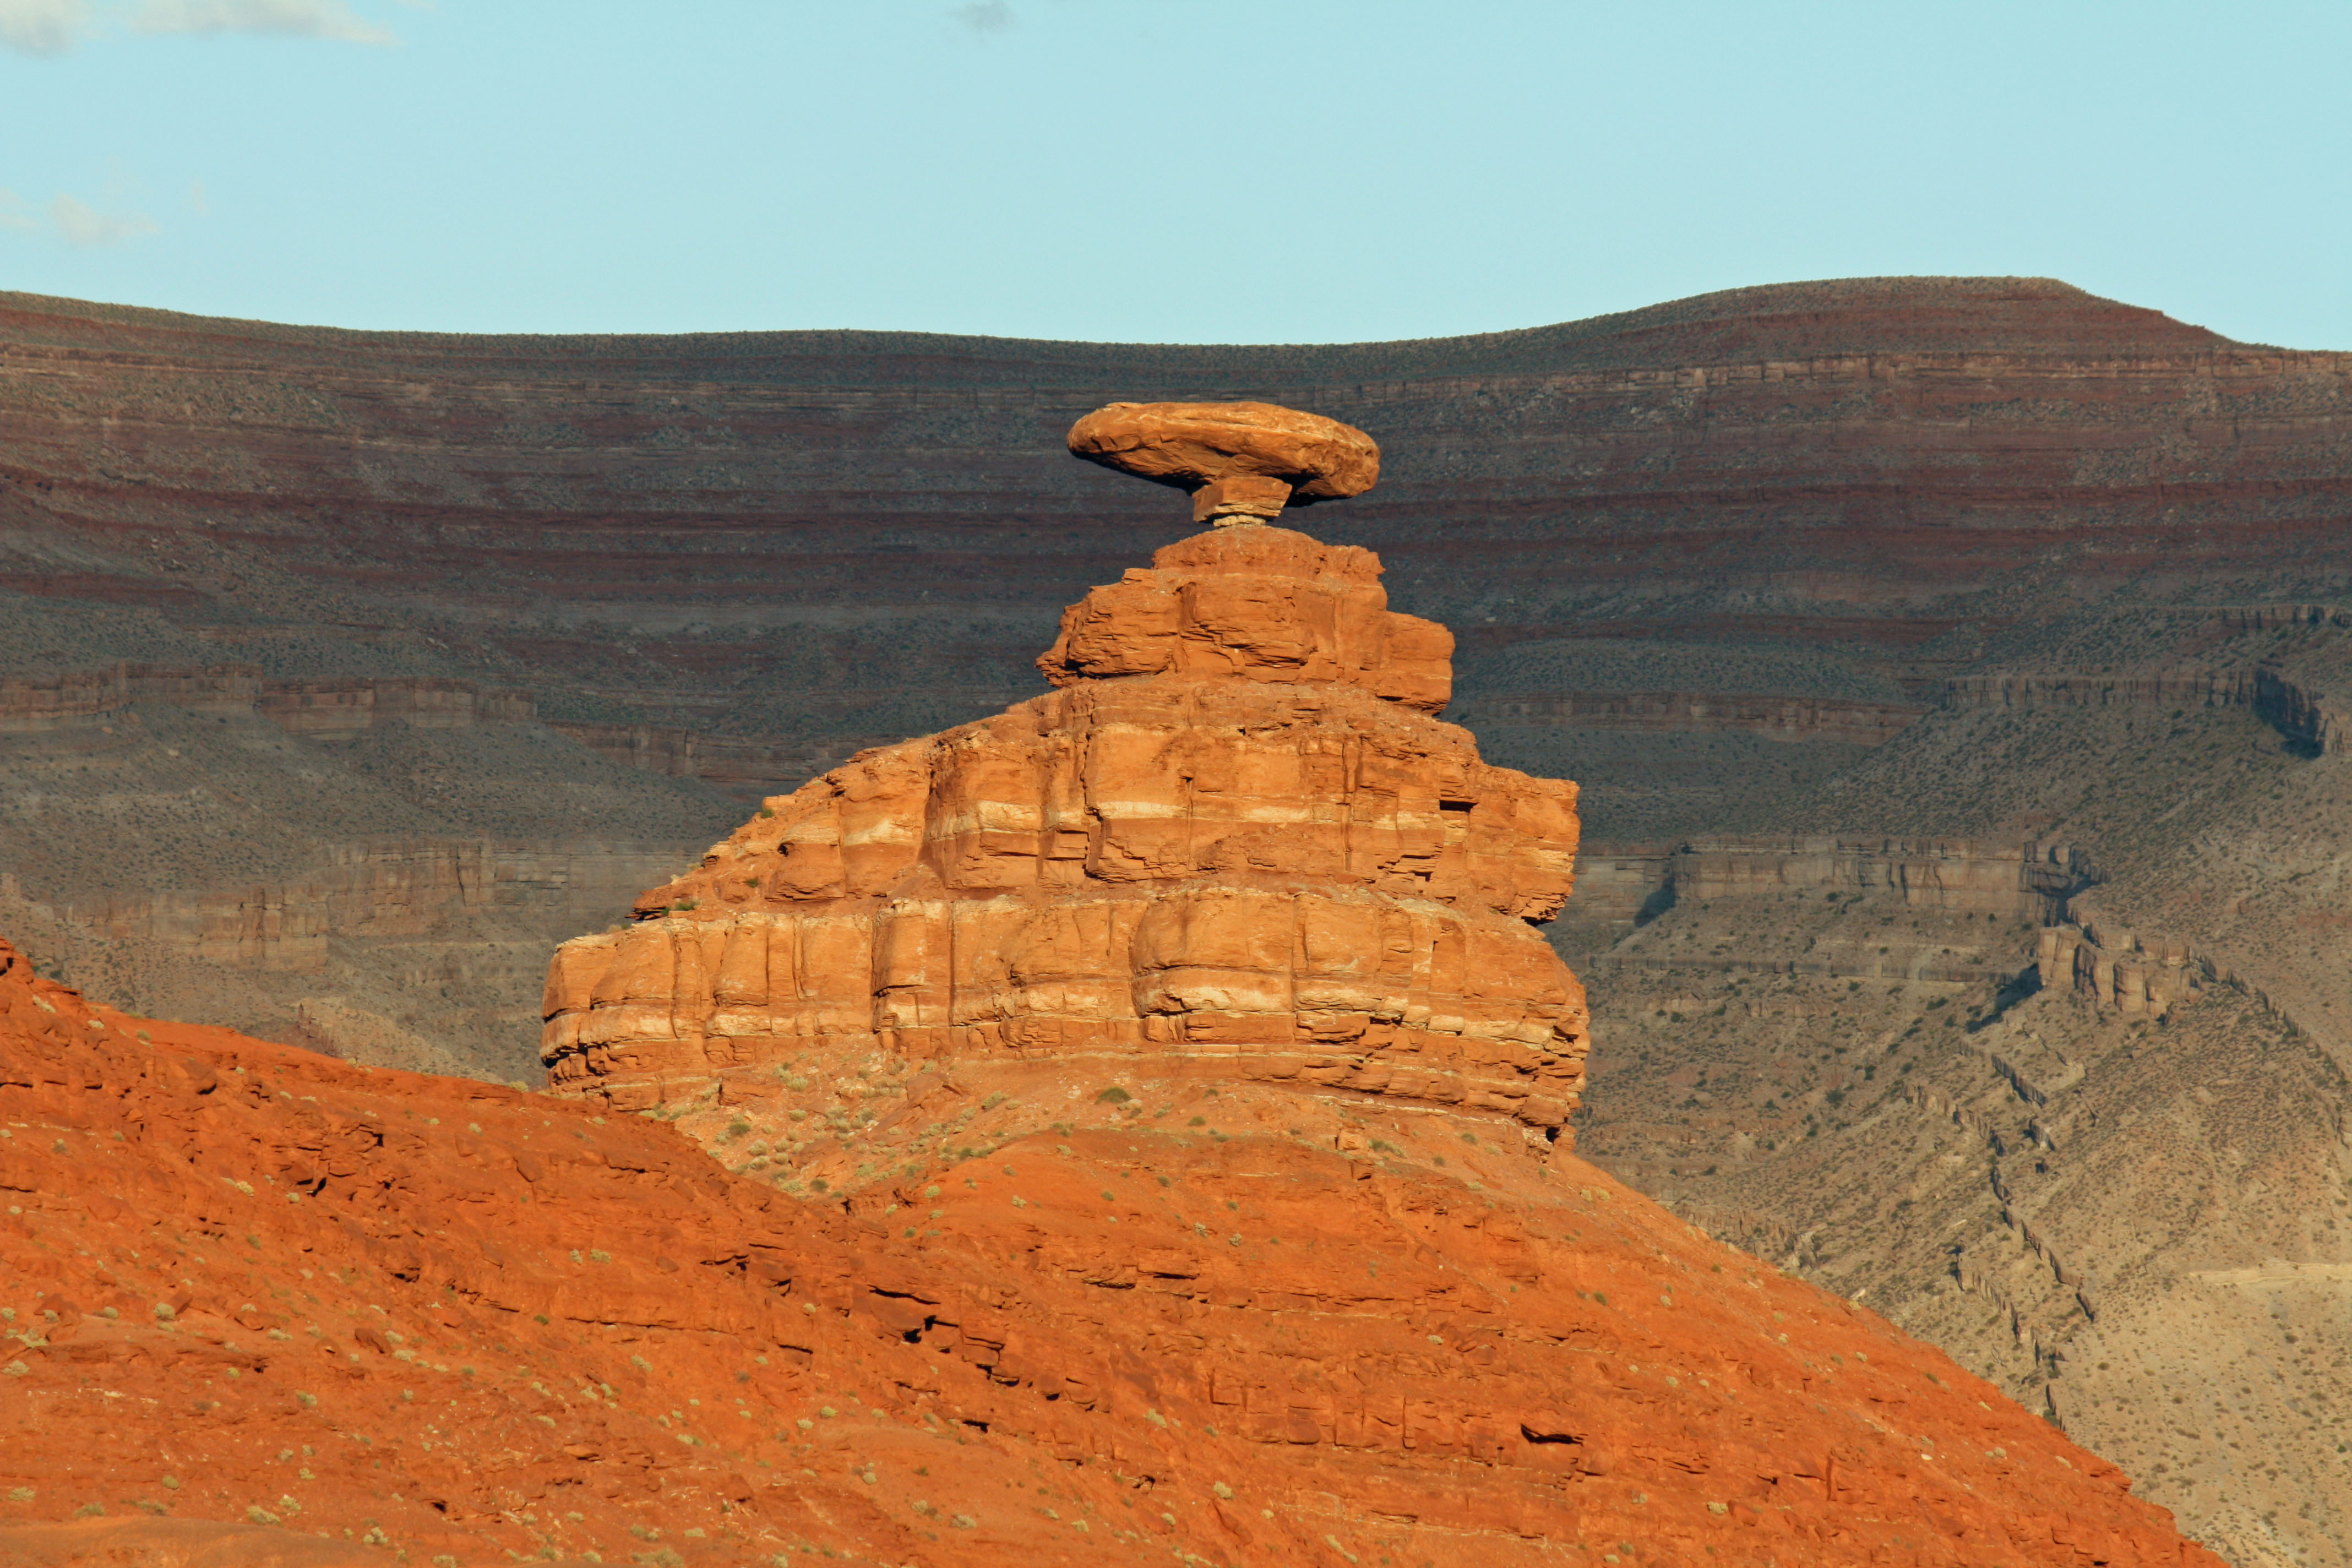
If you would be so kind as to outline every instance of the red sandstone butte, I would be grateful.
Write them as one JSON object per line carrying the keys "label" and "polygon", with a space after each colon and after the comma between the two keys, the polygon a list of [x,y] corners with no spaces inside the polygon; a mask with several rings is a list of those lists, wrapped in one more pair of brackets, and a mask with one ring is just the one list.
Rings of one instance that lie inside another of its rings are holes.
{"label": "red sandstone butte", "polygon": [[1564,1129],[1584,1079],[1582,991],[1535,930],[1568,897],[1577,836],[1574,786],[1486,766],[1468,734],[1433,717],[1448,684],[1444,632],[1386,611],[1371,555],[1246,523],[1184,542],[1072,608],[1045,664],[1059,689],[986,721],[867,753],[762,809],[687,875],[640,900],[635,926],[565,943],[550,972],[544,1047],[559,1103],[654,1115],[705,1143],[743,1194],[719,1260],[682,1238],[677,1288],[742,1289],[774,1310],[703,1352],[728,1365],[775,1331],[813,1397],[853,1381],[875,1436],[725,1428],[789,1497],[847,1479],[881,1560],[971,1563],[1011,1553],[1223,1563],[2214,1563],[2107,1465],[1887,1323],[1717,1243],[1571,1156]]}
{"label": "red sandstone butte", "polygon": [[1045,666],[1062,689],[982,722],[872,752],[765,806],[692,871],[640,900],[636,925],[566,942],[548,978],[544,1049],[554,1083],[633,1110],[720,1092],[730,1103],[777,1099],[791,1059],[837,1083],[876,1055],[888,1072],[929,1062],[996,1089],[1085,1061],[1476,1109],[1556,1136],[1581,1089],[1586,1026],[1582,990],[1529,922],[1555,915],[1569,893],[1577,839],[1574,786],[1484,764],[1468,732],[1430,717],[1448,687],[1444,629],[1386,611],[1371,553],[1252,524],[1194,537],[1072,609]]}
{"label": "red sandstone butte", "polygon": [[[225,1033],[96,1009],[0,946],[0,1563],[345,1564],[522,1559],[972,1564],[1412,1563],[1459,1568],[1564,1562],[2217,1564],[2102,1461],[1889,1325],[1720,1245],[1568,1154],[1538,1161],[1496,1121],[1412,1115],[1380,1103],[1132,1075],[1125,1101],[1089,1093],[1102,1066],[1065,1068],[1057,1126],[959,1155],[909,1157],[848,1195],[803,1202],[720,1167],[661,1121],[603,1114],[590,1101],[356,1067]],[[936,1084],[945,1105],[914,1114],[956,1127],[959,1097]]]}

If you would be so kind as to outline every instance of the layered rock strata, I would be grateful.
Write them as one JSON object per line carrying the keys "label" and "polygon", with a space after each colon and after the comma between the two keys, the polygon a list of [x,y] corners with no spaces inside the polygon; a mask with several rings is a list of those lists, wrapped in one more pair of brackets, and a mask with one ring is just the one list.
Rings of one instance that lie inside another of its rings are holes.
{"label": "layered rock strata", "polygon": [[2057,673],[1997,673],[1950,679],[1943,684],[1944,704],[1958,709],[2011,711],[2048,707],[2116,707],[2155,710],[2209,706],[2247,708],[2291,741],[2318,755],[2340,751],[2352,742],[2352,713],[2328,693],[2263,663],[2218,670],[2164,670],[2126,675]]}
{"label": "layered rock strata", "polygon": [[[186,667],[117,660],[92,669],[0,677],[0,734],[36,734],[106,726],[139,704],[158,704],[194,713],[257,715],[293,735],[329,742],[347,741],[395,721],[415,729],[467,730],[484,725],[541,723],[533,692],[449,678],[383,677],[296,680],[267,679],[259,666],[243,662]],[[543,724],[616,763],[675,777],[699,779],[740,799],[753,799],[855,753],[862,742],[719,735],[672,726],[549,718]]]}
{"label": "layered rock strata", "polygon": [[622,906],[646,877],[676,861],[677,843],[384,839],[329,845],[319,865],[299,879],[209,889],[163,889],[52,900],[31,898],[14,872],[0,872],[0,899],[23,899],[33,910],[113,940],[157,943],[208,963],[273,973],[314,973],[326,969],[334,940],[413,939],[440,933],[453,918],[496,908],[538,914],[550,925],[603,918],[605,910]]}
{"label": "layered rock strata", "polygon": [[537,716],[531,693],[450,678],[386,677],[285,680],[266,679],[259,666],[235,662],[187,668],[119,660],[104,668],[42,676],[0,677],[0,732],[37,732],[110,719],[137,702],[160,703],[201,713],[257,712],[290,733],[324,740],[344,739],[395,720],[422,729],[463,729],[488,723],[529,723]]}
{"label": "layered rock strata", "polygon": [[781,788],[788,789],[813,773],[829,770],[866,748],[864,742],[716,735],[672,726],[555,720],[546,725],[612,762],[676,778],[697,779],[738,800],[756,802]]}
{"label": "layered rock strata", "polygon": [[2061,918],[2070,896],[2103,878],[2081,847],[2055,840],[2023,841],[1824,834],[1778,836],[1726,836],[1643,843],[1585,843],[1580,868],[1579,919],[1633,921],[1678,902],[1809,892],[1849,899],[1885,890],[1914,908],[2049,921]]}
{"label": "layered rock strata", "polygon": [[1885,743],[1917,720],[1927,710],[1914,704],[1818,698],[1674,691],[1622,692],[1552,691],[1493,694],[1466,702],[1461,717],[1465,723],[1536,724],[1656,733],[1700,734],[1738,731],[1781,742],[1828,741],[1869,746]]}
{"label": "layered rock strata", "polygon": [[2201,993],[2206,972],[2185,939],[2144,937],[2123,931],[2068,923],[2043,928],[2038,934],[2035,960],[2041,984],[2045,988],[2073,988],[2124,1016],[2164,1016],[2168,1012],[2195,1001]]}
{"label": "layered rock strata", "polygon": [[693,870],[640,900],[635,926],[565,943],[549,974],[543,1052],[553,1084],[633,1109],[694,1099],[718,1081],[730,1096],[754,1096],[803,1051],[958,1064],[961,1071],[1145,1053],[1202,1075],[1268,1079],[1496,1112],[1556,1135],[1580,1090],[1587,1027],[1580,988],[1536,931],[1568,898],[1577,842],[1574,786],[1483,764],[1469,733],[1431,717],[1447,699],[1451,639],[1442,627],[1387,610],[1372,554],[1246,523],[1185,541],[1070,608],[1042,667],[1059,689],[986,721],[872,752],[765,806]]}

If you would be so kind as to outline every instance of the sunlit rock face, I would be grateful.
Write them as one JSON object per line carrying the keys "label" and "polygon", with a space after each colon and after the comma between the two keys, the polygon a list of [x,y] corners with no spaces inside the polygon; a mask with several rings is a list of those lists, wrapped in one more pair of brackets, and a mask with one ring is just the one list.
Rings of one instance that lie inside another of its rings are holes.
{"label": "sunlit rock face", "polygon": [[1040,666],[1058,689],[985,721],[868,753],[766,806],[688,874],[641,900],[635,926],[568,942],[550,971],[543,1051],[553,1082],[632,1109],[698,1098],[717,1080],[731,1099],[766,1093],[779,1064],[817,1050],[843,1064],[874,1054],[980,1072],[1078,1055],[1151,1055],[1168,1071],[1277,1081],[1497,1112],[1556,1136],[1581,1089],[1587,1026],[1580,987],[1534,929],[1569,897],[1577,837],[1575,786],[1483,764],[1469,732],[1433,718],[1448,698],[1452,637],[1441,626],[1387,610],[1375,555],[1247,522],[1186,540],[1071,607]]}

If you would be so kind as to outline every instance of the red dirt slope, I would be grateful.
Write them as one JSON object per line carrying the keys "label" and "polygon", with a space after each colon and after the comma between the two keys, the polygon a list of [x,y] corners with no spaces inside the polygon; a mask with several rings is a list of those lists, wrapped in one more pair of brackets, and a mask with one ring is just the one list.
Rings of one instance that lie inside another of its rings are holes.
{"label": "red dirt slope", "polygon": [[1461,1135],[1453,1123],[1192,1087],[1080,1100],[1059,1127],[829,1205],[804,1205],[723,1171],[663,1124],[477,1083],[364,1069],[224,1033],[93,1009],[0,944],[0,1562],[463,1563],[521,1556],[719,1564],[813,1555],[885,1563],[1318,1563],[1403,1565],[1593,1563],[2213,1563],[2106,1465],[1888,1325],[1721,1247],[1580,1163]]}

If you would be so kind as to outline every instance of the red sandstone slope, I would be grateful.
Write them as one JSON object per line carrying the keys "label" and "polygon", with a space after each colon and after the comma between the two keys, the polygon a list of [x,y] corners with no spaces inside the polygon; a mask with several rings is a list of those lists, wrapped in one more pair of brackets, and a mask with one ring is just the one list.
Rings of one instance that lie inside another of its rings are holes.
{"label": "red sandstone slope", "polygon": [[1543,1179],[1516,1150],[1429,1138],[1386,1121],[1137,1081],[1132,1101],[1076,1103],[1059,1129],[954,1163],[909,1168],[849,1205],[802,1205],[720,1170],[663,1125],[480,1084],[362,1069],[240,1037],[95,1010],[0,950],[0,1238],[10,1337],[0,1414],[0,1546],[43,1563],[139,1531],[142,1510],[249,1530],[221,1561],[253,1562],[284,1532],[325,1537],[320,1563],[540,1552],[730,1563],[786,1551],[888,1563],[1310,1562],[1478,1563],[1569,1562],[2210,1563],[2102,1462],[1887,1325],[1712,1242],[1589,1167],[1559,1156]]}

